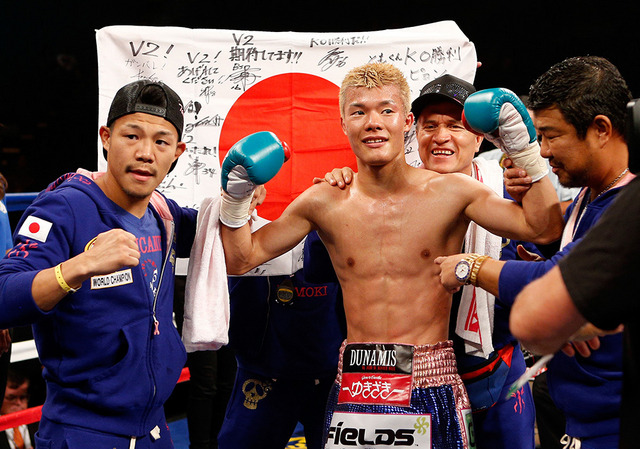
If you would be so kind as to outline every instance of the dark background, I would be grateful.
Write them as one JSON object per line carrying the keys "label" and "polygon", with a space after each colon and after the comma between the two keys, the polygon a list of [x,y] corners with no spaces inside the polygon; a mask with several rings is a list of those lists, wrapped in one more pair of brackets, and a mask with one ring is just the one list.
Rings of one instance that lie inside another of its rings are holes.
{"label": "dark background", "polygon": [[9,180],[9,192],[39,191],[60,174],[82,167],[94,170],[97,166],[97,65],[95,30],[110,25],[137,25],[277,31],[370,31],[419,25],[444,20],[454,20],[475,45],[482,66],[476,74],[476,88],[507,87],[518,93],[525,93],[532,82],[550,66],[566,57],[590,54],[607,57],[619,68],[635,96],[640,95],[638,22],[640,15],[632,2],[526,2],[476,2],[474,6],[453,2],[400,1],[286,2],[263,1],[145,0],[122,2],[0,0],[0,74],[0,170]]}

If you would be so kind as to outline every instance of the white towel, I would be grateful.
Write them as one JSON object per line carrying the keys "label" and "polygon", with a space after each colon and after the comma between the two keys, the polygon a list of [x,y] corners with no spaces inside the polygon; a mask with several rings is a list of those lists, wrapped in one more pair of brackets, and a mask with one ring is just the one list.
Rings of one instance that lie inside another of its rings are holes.
{"label": "white towel", "polygon": [[220,234],[219,215],[221,200],[220,196],[204,199],[198,213],[196,235],[191,251],[185,289],[184,320],[182,338],[187,352],[191,352],[203,350],[216,350],[228,343],[229,312],[229,296],[224,253]]}
{"label": "white towel", "polygon": [[[462,295],[457,317],[456,332],[465,342],[465,350],[467,354],[487,358],[493,351],[492,336],[494,316],[495,296],[482,289],[469,285],[462,287]],[[471,221],[465,237],[465,252],[470,253],[476,253],[489,256],[495,259],[499,259],[502,245],[502,238],[491,233]],[[474,162],[477,174],[476,178],[492,189],[503,198],[503,170],[496,161],[475,157]]]}
{"label": "white towel", "polygon": [[[196,234],[190,255],[185,291],[184,320],[182,338],[187,352],[206,350],[216,350],[228,343],[229,315],[229,294],[223,246],[221,241],[219,217],[221,197],[204,199],[198,213]],[[304,239],[290,251],[255,268],[243,276],[290,275],[302,268]],[[251,223],[252,232],[269,222],[253,212]]]}

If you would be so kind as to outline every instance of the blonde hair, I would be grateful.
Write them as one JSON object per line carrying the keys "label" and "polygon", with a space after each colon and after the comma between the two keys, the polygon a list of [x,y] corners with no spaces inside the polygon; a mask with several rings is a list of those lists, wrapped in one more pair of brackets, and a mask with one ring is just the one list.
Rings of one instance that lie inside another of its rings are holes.
{"label": "blonde hair", "polygon": [[357,87],[376,88],[388,85],[394,85],[398,87],[404,104],[404,110],[405,114],[409,114],[411,108],[410,93],[410,88],[402,72],[392,64],[375,62],[362,65],[349,71],[343,80],[339,94],[339,105],[341,115],[343,115],[346,98],[346,93],[348,89]]}

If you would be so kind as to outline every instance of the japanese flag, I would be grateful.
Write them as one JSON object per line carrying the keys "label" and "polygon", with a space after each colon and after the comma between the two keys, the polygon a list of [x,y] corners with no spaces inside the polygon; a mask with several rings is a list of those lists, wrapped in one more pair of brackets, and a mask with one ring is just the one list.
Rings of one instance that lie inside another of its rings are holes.
{"label": "japanese flag", "polygon": [[20,229],[19,234],[20,235],[37,240],[45,243],[52,226],[52,223],[37,217],[33,216],[29,216],[23,223]]}

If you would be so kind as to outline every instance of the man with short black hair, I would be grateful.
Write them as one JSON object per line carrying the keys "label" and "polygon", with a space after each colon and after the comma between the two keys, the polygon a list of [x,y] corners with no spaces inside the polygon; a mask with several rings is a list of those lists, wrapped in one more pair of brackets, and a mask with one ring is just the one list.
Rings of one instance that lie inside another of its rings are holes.
{"label": "man with short black hair", "polygon": [[[628,169],[628,151],[625,135],[626,108],[631,95],[626,83],[616,67],[604,57],[588,56],[569,58],[556,64],[537,79],[530,89],[530,107],[534,113],[534,122],[540,137],[541,155],[548,159],[562,185],[583,188],[565,214],[566,223],[561,241],[561,250],[548,260],[531,262],[486,259],[477,271],[476,284],[493,293],[509,306],[525,285],[549,271],[562,260],[614,202],[617,196],[634,177]],[[566,350],[577,353],[574,357],[562,352],[557,353],[548,365],[547,378],[550,396],[566,418],[566,434],[561,438],[566,447],[583,447],[607,449],[618,445],[622,378],[622,334],[600,337],[598,350],[592,352],[584,342],[576,342]],[[442,268],[441,279],[446,288],[457,288],[461,285],[455,278],[455,266],[469,254],[460,254],[436,260]],[[529,181],[524,170],[512,166],[506,173],[510,193],[515,196],[526,190]],[[517,330],[512,323],[511,330],[517,337]]]}
{"label": "man with short black hair", "polygon": [[186,144],[181,141],[183,126],[183,103],[177,94],[165,84],[143,80],[124,85],[116,94],[110,109],[106,126],[100,127],[99,133],[108,163],[106,173],[93,173],[83,170],[61,177],[40,194],[26,210],[16,229],[14,246],[0,264],[0,326],[7,327],[32,323],[47,390],[37,442],[50,448],[104,447],[173,448],[162,406],[173,390],[186,360],[186,353],[173,322],[174,271],[176,257],[188,257],[195,235],[197,210],[181,207],[155,190],[185,150]]}

